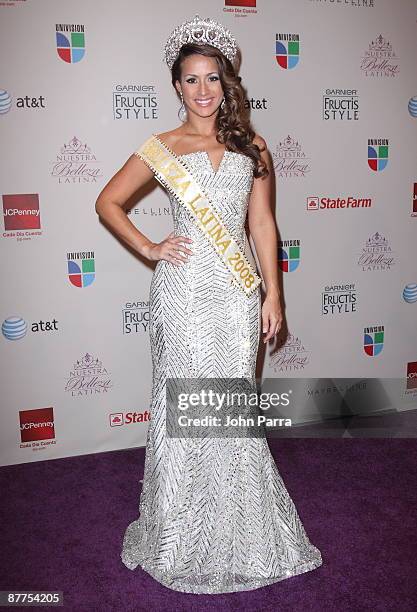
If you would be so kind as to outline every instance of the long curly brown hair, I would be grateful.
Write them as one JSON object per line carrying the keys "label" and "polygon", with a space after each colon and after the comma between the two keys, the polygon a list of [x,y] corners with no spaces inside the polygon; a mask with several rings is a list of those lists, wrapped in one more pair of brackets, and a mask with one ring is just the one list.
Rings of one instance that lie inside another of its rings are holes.
{"label": "long curly brown hair", "polygon": [[249,113],[245,105],[245,93],[241,83],[241,78],[237,75],[233,66],[229,59],[216,48],[208,44],[193,44],[189,43],[182,46],[171,70],[173,87],[177,81],[181,82],[181,66],[183,59],[192,54],[199,54],[216,59],[219,70],[219,76],[224,94],[225,103],[223,110],[220,106],[216,119],[217,134],[216,138],[219,143],[224,144],[228,150],[244,154],[251,158],[254,163],[254,177],[259,178],[269,174],[265,161],[261,158],[261,149],[253,141],[255,134],[250,122]]}

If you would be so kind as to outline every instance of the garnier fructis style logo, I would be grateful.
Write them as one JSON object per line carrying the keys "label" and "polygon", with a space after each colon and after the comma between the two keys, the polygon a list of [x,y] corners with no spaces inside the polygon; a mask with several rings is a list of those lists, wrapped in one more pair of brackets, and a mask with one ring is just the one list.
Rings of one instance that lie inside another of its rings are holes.
{"label": "garnier fructis style logo", "polygon": [[85,54],[85,26],[78,24],[56,24],[56,44],[58,56],[64,61],[68,63],[75,63],[82,60]]}
{"label": "garnier fructis style logo", "polygon": [[322,113],[323,120],[355,121],[359,119],[359,98],[358,91],[355,89],[339,88],[327,88],[323,94]]}
{"label": "garnier fructis style logo", "polygon": [[384,343],[384,325],[376,325],[378,326],[364,327],[364,339],[363,346],[365,354],[369,356],[375,356],[381,353]]}
{"label": "garnier fructis style logo", "polygon": [[295,271],[298,267],[300,262],[300,239],[294,239],[292,240],[287,240],[279,241],[278,252],[278,264],[282,271],[287,272],[291,272]]}
{"label": "garnier fructis style logo", "polygon": [[276,60],[279,66],[284,69],[292,69],[298,64],[299,58],[299,34],[276,33]]}
{"label": "garnier fructis style logo", "polygon": [[384,138],[369,138],[368,141],[368,165],[372,171],[381,171],[385,169],[388,163],[389,151],[389,143],[388,139]]}
{"label": "garnier fructis style logo", "polygon": [[149,304],[149,300],[135,300],[133,301],[126,301],[122,309],[123,327],[123,334],[131,334],[133,335],[140,332],[145,333],[148,331],[150,319]]}
{"label": "garnier fructis style logo", "polygon": [[67,253],[68,275],[69,280],[72,285],[79,288],[83,288],[92,284],[95,279],[95,260],[94,251],[90,251],[86,252],[71,252]]}
{"label": "garnier fructis style logo", "polygon": [[355,283],[333,283],[330,285],[326,285],[322,293],[322,302],[321,306],[322,310],[322,315],[343,315],[349,313],[356,312],[358,299]]}

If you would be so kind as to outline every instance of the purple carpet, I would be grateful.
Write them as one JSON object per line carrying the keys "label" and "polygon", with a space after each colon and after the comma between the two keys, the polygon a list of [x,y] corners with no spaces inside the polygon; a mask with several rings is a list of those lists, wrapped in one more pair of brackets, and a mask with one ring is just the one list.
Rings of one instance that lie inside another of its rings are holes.
{"label": "purple carpet", "polygon": [[138,514],[138,500],[143,472],[144,449],[125,450],[0,468],[1,500],[1,547],[0,590],[62,590],[64,595],[64,610],[107,611],[203,611],[207,610],[290,611],[416,611],[417,604],[417,441],[412,439],[273,439],[270,445],[281,474],[311,540],[322,552],[323,566],[313,571],[252,591],[221,595],[197,595],[181,593],[163,587],[139,568],[133,571],[126,568],[119,558],[124,529]]}

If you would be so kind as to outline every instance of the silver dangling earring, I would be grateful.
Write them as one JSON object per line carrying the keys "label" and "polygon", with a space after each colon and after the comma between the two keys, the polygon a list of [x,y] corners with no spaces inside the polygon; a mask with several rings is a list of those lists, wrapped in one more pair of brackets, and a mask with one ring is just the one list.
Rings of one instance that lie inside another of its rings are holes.
{"label": "silver dangling earring", "polygon": [[222,110],[224,109],[225,105],[225,99],[224,97],[220,106]]}
{"label": "silver dangling earring", "polygon": [[187,117],[187,112],[185,108],[182,91],[180,92],[181,100],[181,106],[178,112],[178,116],[181,122],[185,122]]}

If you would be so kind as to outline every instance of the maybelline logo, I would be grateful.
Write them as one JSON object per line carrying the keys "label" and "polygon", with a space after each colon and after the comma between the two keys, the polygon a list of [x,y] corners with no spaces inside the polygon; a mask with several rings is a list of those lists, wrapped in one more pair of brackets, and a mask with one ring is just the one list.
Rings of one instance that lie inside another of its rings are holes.
{"label": "maybelline logo", "polygon": [[147,84],[139,85],[128,85],[118,84],[114,87],[113,96],[113,117],[117,120],[121,119],[132,120],[151,120],[158,119],[158,99],[155,86]]}
{"label": "maybelline logo", "polygon": [[112,387],[112,383],[107,370],[98,358],[94,359],[92,355],[86,353],[81,359],[76,361],[65,386],[65,391],[68,391],[72,397],[91,395],[96,395],[102,393],[107,393]]}
{"label": "maybelline logo", "polygon": [[270,358],[270,366],[276,373],[303,370],[309,363],[309,353],[299,338],[290,333],[287,338],[285,344],[277,351],[272,354]]}
{"label": "maybelline logo", "polygon": [[138,302],[127,302],[122,310],[123,326],[123,334],[129,334],[148,331],[149,323],[149,301],[140,301]]}
{"label": "maybelline logo", "polygon": [[398,58],[395,53],[390,42],[388,41],[380,34],[375,40],[370,43],[368,49],[362,58],[361,69],[365,74],[365,76],[376,77],[395,77],[399,72]]}
{"label": "maybelline logo", "polygon": [[359,98],[357,90],[343,89],[326,89],[323,95],[323,113],[322,118],[325,120],[341,120],[350,121],[359,119]]}
{"label": "maybelline logo", "polygon": [[350,284],[338,284],[326,286],[322,292],[322,315],[344,314],[354,312],[356,311],[357,295],[354,282]]}
{"label": "maybelline logo", "polygon": [[307,210],[311,211],[324,210],[347,209],[370,208],[372,204],[372,198],[361,198],[352,196],[338,197],[335,198],[327,196],[319,197],[321,196],[308,196],[306,204]]}
{"label": "maybelline logo", "polygon": [[307,158],[298,141],[289,135],[277,145],[275,151],[272,155],[274,167],[277,176],[286,178],[299,177],[305,177],[311,170],[309,162],[309,158]]}
{"label": "maybelline logo", "polygon": [[358,264],[362,269],[362,271],[390,270],[394,264],[394,255],[387,239],[378,232],[377,232],[368,238],[364,247],[363,248],[358,260]]}
{"label": "maybelline logo", "polygon": [[34,236],[42,236],[39,199],[39,195],[37,194],[5,194],[2,196],[3,202],[4,238],[15,238],[17,242],[31,240]]}
{"label": "maybelline logo", "polygon": [[126,211],[128,215],[138,215],[146,217],[146,216],[151,217],[156,217],[165,216],[172,217],[172,209],[168,206],[164,206],[166,207],[160,206],[156,207],[151,205],[145,202],[137,207]]}
{"label": "maybelline logo", "polygon": [[59,183],[72,184],[79,183],[77,184],[95,183],[102,175],[101,168],[97,167],[98,162],[90,147],[74,136],[68,143],[64,143],[60,150],[52,167],[51,176],[57,178]]}

